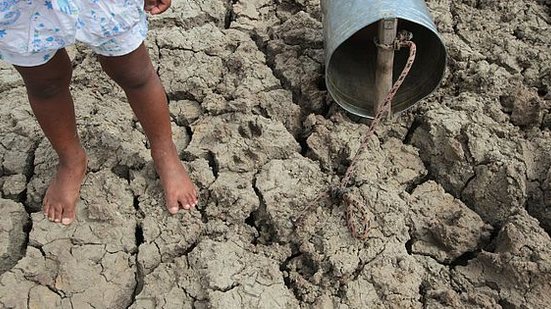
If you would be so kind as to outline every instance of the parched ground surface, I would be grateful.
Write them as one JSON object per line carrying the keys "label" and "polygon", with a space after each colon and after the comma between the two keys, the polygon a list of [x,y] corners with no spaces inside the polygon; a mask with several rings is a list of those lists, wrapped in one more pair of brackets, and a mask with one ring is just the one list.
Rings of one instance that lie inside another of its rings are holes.
{"label": "parched ground surface", "polygon": [[74,63],[73,93],[76,101],[80,134],[91,159],[78,210],[78,222],[68,227],[51,224],[40,212],[41,199],[55,167],[55,156],[32,116],[21,81],[8,65],[0,65],[0,211],[0,308],[456,308],[551,308],[551,3],[547,0],[495,1],[427,0],[449,52],[448,70],[441,88],[415,109],[380,128],[361,159],[351,195],[370,217],[371,232],[365,242],[352,238],[347,230],[343,203],[326,201],[306,214],[299,226],[295,220],[311,200],[340,178],[356,151],[367,125],[349,117],[328,97],[323,80],[323,40],[319,0],[175,0],[171,11],[152,20],[148,46],[167,89],[175,138],[183,159],[202,194],[198,209],[172,216],[167,213],[142,130],[130,110],[123,93],[102,72],[93,54],[81,45],[70,50]]}

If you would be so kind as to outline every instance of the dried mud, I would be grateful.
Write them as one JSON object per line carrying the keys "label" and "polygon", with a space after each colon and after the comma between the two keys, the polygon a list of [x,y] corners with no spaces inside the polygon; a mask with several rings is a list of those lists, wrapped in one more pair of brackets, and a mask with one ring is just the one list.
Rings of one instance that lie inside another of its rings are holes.
{"label": "dried mud", "polygon": [[361,203],[370,219],[370,234],[364,242],[349,236],[342,202],[322,201],[296,222],[311,201],[342,176],[368,126],[340,109],[328,95],[323,82],[323,39],[319,0],[242,0],[236,1],[176,0],[168,13],[152,19],[148,47],[167,90],[176,144],[202,196],[196,210],[168,215],[145,138],[120,89],[102,72],[93,54],[81,45],[70,49],[74,67],[72,90],[76,103],[79,131],[91,160],[78,207],[78,222],[68,227],[53,225],[40,212],[41,199],[55,168],[55,156],[30,111],[22,83],[11,67],[0,64],[0,206],[4,216],[0,224],[0,308],[478,308],[546,308],[551,306],[551,55],[551,4],[548,0],[516,1],[427,0],[449,52],[447,72],[441,88],[414,109],[380,128],[360,160],[350,196]]}

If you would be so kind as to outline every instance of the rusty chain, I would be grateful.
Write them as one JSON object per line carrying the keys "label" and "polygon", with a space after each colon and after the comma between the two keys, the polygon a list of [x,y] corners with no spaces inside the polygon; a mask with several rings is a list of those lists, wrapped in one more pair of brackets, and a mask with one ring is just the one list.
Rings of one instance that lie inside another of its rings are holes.
{"label": "rusty chain", "polygon": [[[382,106],[370,124],[362,139],[360,147],[354,156],[344,176],[338,186],[332,188],[318,195],[299,215],[295,221],[295,224],[300,223],[305,214],[313,208],[322,199],[326,197],[331,197],[335,199],[342,198],[346,205],[346,217],[347,225],[353,237],[362,240],[367,238],[369,230],[369,218],[366,210],[360,202],[352,197],[347,191],[350,180],[356,169],[360,157],[367,148],[370,139],[374,134],[381,122],[390,110],[391,104],[394,97],[411,70],[416,57],[416,47],[415,43],[411,41],[412,37],[411,33],[401,30],[392,46],[381,46],[376,41],[377,47],[388,48],[392,48],[398,50],[405,47],[409,48],[409,56],[406,64],[399,77],[390,90],[388,94],[385,98]],[[355,224],[356,216],[358,216],[359,223]]]}

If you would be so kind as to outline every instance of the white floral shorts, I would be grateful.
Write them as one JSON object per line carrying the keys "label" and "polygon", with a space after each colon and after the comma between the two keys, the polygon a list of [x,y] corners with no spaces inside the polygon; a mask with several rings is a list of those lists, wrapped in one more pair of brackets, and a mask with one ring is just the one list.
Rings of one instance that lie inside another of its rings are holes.
{"label": "white floral shorts", "polygon": [[78,41],[82,42],[90,46],[94,52],[106,56],[119,56],[127,54],[138,48],[145,38],[147,33],[147,21],[143,6],[145,0],[0,0],[0,59],[19,66],[36,66],[46,63],[55,55],[56,51]]}

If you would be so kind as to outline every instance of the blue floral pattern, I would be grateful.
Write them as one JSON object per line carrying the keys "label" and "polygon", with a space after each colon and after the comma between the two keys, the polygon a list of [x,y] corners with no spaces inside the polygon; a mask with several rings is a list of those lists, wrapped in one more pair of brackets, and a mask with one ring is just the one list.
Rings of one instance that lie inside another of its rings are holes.
{"label": "blue floral pattern", "polygon": [[19,9],[14,7],[20,0],[4,0],[0,2],[0,13],[2,17],[0,19],[0,29],[6,34],[6,30],[4,27],[14,24],[20,17],[21,13]]}
{"label": "blue floral pattern", "polygon": [[77,40],[86,43],[97,53],[108,56],[118,56],[126,54],[138,47],[145,38],[147,31],[147,24],[146,15],[143,9],[143,0],[0,0],[0,59],[17,65],[28,66],[40,65],[48,61],[54,55],[56,51],[73,43]]}

